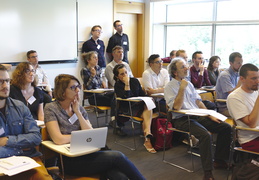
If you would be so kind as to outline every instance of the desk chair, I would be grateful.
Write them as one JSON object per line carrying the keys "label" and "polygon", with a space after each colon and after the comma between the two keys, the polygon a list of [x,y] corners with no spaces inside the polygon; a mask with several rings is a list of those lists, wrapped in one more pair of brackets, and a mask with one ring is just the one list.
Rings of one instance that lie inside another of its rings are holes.
{"label": "desk chair", "polygon": [[[118,98],[117,96],[116,101],[116,109],[117,111],[120,107],[120,102],[128,102],[129,109],[129,113],[127,114],[120,113],[116,113],[116,122],[119,116],[120,117],[124,117],[129,118],[129,120],[131,123],[132,132],[133,136],[133,147],[123,144],[119,142],[118,143],[117,136],[115,136],[115,143],[120,145],[131,150],[136,150],[137,146],[136,148],[135,130],[135,126],[134,123],[140,124],[141,125],[143,121],[143,118],[139,117],[133,115],[132,108],[132,104],[135,103],[141,102],[143,100],[138,100],[126,99]],[[154,113],[152,118],[157,117],[156,113],[155,115]],[[117,122],[116,123],[117,125]]]}
{"label": "desk chair", "polygon": [[[58,166],[56,166],[45,168],[47,169],[49,173],[53,173],[65,180],[99,180],[99,176],[97,175],[89,177],[83,177],[67,175],[64,172],[64,167],[62,159],[62,155],[60,154],[61,166],[61,172],[60,174],[60,170]],[[55,152],[46,147],[43,146],[45,145],[41,145],[41,151],[43,155],[43,162],[45,163],[46,158],[58,157],[58,153]],[[49,140],[50,140],[46,127],[43,127],[41,130],[42,138],[43,142]]]}
{"label": "desk chair", "polygon": [[190,122],[189,115],[187,116],[189,124],[189,131],[184,131],[174,128],[168,128],[168,122],[171,121],[172,121],[172,112],[174,112],[173,110],[169,110],[168,108],[167,114],[167,118],[166,129],[174,131],[185,134],[188,136],[188,141],[189,146],[187,152],[190,153],[191,157],[191,161],[192,165],[191,164],[191,169],[186,168],[182,166],[166,160],[165,156],[166,154],[165,150],[166,136],[165,134],[164,139],[163,158],[163,162],[165,163],[173,166],[179,168],[188,172],[194,172],[194,166],[193,159],[193,155],[199,156],[199,154],[194,153],[192,150],[193,145],[192,140],[191,134],[190,131]]}
{"label": "desk chair", "polygon": [[[84,101],[90,97],[85,94],[88,93],[84,91],[83,106],[86,110],[93,109],[96,116],[97,127],[99,127],[99,118],[105,117],[105,121],[107,125],[108,123],[108,117],[110,116],[108,112],[110,109],[111,111],[111,107],[109,106],[98,106],[97,103],[96,97],[96,93],[93,93],[94,99],[94,103],[95,101],[94,105],[90,105],[86,106],[84,105]],[[104,111],[105,113],[104,115],[100,115],[100,111]]]}

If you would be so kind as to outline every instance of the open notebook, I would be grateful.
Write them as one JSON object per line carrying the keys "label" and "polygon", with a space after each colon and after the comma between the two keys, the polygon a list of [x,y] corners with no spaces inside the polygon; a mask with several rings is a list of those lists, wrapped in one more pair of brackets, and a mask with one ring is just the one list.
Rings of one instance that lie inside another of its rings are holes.
{"label": "open notebook", "polygon": [[101,127],[103,128],[98,128],[87,130],[72,131],[71,134],[71,139],[70,144],[68,144],[67,146],[63,146],[70,152],[73,153],[82,151],[86,152],[87,151],[92,152],[103,147],[105,147],[106,143],[107,134],[108,128],[106,127]]}

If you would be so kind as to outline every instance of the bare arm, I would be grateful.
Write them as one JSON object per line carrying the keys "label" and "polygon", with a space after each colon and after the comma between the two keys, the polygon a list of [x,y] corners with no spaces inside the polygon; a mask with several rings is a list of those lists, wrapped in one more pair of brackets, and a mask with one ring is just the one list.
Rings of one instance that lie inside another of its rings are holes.
{"label": "bare arm", "polygon": [[43,121],[44,121],[44,114],[43,107],[43,103],[41,103],[40,105],[39,103],[38,112],[38,120]]}
{"label": "bare arm", "polygon": [[258,112],[259,106],[259,96],[258,96],[255,102],[253,109],[250,114],[240,119],[241,121],[251,128],[255,128],[257,126],[259,119],[259,110]]}
{"label": "bare arm", "polygon": [[49,134],[54,143],[59,145],[64,144],[70,143],[71,137],[71,135],[63,135],[60,131],[60,129],[57,121],[50,121],[45,124]]}

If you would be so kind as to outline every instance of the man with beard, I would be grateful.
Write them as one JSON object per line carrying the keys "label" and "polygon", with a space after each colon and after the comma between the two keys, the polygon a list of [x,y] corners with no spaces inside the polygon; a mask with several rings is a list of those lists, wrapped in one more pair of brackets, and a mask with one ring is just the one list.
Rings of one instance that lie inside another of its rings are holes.
{"label": "man with beard", "polygon": [[[259,79],[259,73],[258,68],[254,65],[249,63],[242,66],[240,70],[240,77],[241,87],[238,88],[229,95],[227,99],[227,106],[230,114],[234,119],[238,125],[247,128],[259,128],[259,95],[258,91]],[[258,132],[246,131],[238,131],[238,140],[241,145],[243,149],[253,151],[259,152],[259,136]]]}
{"label": "man with beard", "polygon": [[41,153],[37,151],[35,147],[41,143],[41,136],[39,128],[36,123],[31,114],[29,109],[25,106],[23,102],[13,99],[9,97],[10,87],[10,78],[6,68],[0,64],[0,158],[4,158],[12,156],[26,156],[30,157],[40,164],[41,166],[13,176],[5,176],[5,179],[23,179],[48,180],[52,179],[45,168],[39,156],[41,156]]}
{"label": "man with beard", "polygon": [[[229,59],[230,67],[224,71],[220,73],[219,77],[218,77],[215,90],[216,90],[216,98],[219,99],[227,99],[228,95],[233,91],[239,87],[240,87],[241,84],[239,80],[239,70],[242,65],[243,61],[242,56],[239,52],[232,52],[234,53],[230,54]],[[224,103],[217,103],[218,111],[226,116],[230,117],[227,107],[226,103],[222,102]]]}

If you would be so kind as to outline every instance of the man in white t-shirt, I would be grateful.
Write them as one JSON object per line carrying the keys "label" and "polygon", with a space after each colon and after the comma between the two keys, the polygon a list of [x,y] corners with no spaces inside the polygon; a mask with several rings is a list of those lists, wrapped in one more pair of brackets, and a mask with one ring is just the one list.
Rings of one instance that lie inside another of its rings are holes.
{"label": "man in white t-shirt", "polygon": [[[227,101],[227,106],[230,114],[236,122],[238,126],[249,128],[259,128],[259,98],[258,94],[259,78],[259,73],[258,68],[254,65],[249,63],[242,66],[240,70],[240,76],[241,86],[235,90],[228,96]],[[238,131],[238,140],[241,145],[243,149],[259,152],[259,133],[250,131]]]}
{"label": "man in white t-shirt", "polygon": [[[169,75],[167,70],[163,68],[163,62],[158,54],[152,54],[148,59],[148,63],[150,67],[144,71],[142,75],[142,79],[143,85],[148,95],[150,95],[158,93],[164,93],[164,89],[165,85],[169,82]],[[158,99],[160,105],[160,109],[162,112],[166,112],[166,105],[164,98],[160,99]]]}

